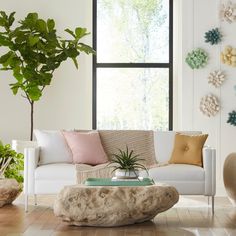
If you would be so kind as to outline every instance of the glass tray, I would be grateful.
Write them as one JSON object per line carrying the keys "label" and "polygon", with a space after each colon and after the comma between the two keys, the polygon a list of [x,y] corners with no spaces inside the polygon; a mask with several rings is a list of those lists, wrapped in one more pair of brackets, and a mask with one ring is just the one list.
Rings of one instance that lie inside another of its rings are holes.
{"label": "glass tray", "polygon": [[141,180],[115,180],[115,181],[110,178],[88,178],[84,183],[85,185],[90,186],[145,186],[152,185],[154,184],[153,180],[148,178],[144,178]]}

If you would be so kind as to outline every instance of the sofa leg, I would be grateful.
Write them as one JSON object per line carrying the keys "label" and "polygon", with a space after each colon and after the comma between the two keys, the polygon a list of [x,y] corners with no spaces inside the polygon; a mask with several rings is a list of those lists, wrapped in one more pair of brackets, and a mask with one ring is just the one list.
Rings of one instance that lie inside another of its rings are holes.
{"label": "sofa leg", "polygon": [[25,204],[25,212],[28,212],[28,194],[25,194],[24,198]]}
{"label": "sofa leg", "polygon": [[38,195],[34,194],[34,204],[36,207],[37,203],[37,196]]}
{"label": "sofa leg", "polygon": [[212,215],[214,215],[214,196],[212,196]]}

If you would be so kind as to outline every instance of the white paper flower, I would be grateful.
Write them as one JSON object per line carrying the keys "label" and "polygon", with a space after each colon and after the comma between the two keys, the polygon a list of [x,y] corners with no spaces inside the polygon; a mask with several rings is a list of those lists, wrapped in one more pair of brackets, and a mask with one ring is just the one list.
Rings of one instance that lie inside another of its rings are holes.
{"label": "white paper flower", "polygon": [[226,78],[225,74],[221,71],[220,70],[216,70],[216,71],[211,72],[208,77],[208,83],[212,85],[216,88],[220,87],[222,85]]}
{"label": "white paper flower", "polygon": [[214,116],[218,113],[220,109],[220,105],[217,97],[211,94],[209,94],[205,96],[201,99],[200,106],[200,111],[205,115],[209,117]]}
{"label": "white paper flower", "polygon": [[224,4],[221,5],[220,13],[220,17],[222,21],[227,21],[225,22],[231,23],[236,21],[236,4],[231,2],[230,0],[228,3]]}

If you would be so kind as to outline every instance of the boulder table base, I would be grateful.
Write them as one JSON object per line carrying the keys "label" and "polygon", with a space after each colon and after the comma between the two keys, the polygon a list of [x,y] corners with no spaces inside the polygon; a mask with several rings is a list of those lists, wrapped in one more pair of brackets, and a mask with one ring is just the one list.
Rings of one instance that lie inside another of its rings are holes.
{"label": "boulder table base", "polygon": [[173,187],[165,185],[138,186],[93,186],[76,185],[72,186],[65,186],[57,196],[54,206],[54,214],[71,225],[82,226],[95,226],[106,227],[126,225],[137,223],[139,223],[153,219],[158,213],[165,211],[178,202],[179,196],[177,190]]}
{"label": "boulder table base", "polygon": [[14,179],[0,179],[0,207],[1,207],[7,204],[11,204],[17,197],[20,194],[21,190],[20,184]]}

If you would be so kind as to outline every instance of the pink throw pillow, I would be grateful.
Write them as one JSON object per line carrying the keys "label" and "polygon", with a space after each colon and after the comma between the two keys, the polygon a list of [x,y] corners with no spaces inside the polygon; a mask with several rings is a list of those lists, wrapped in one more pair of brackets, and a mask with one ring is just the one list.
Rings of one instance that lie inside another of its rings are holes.
{"label": "pink throw pillow", "polygon": [[86,133],[82,133],[74,131],[62,131],[63,134],[66,140],[68,145],[72,152],[73,158],[73,162],[76,163],[80,163],[94,165],[102,164],[108,162],[108,159],[106,154],[101,143],[100,137],[98,132],[94,131]]}

